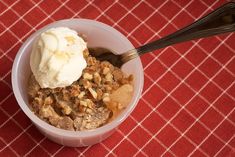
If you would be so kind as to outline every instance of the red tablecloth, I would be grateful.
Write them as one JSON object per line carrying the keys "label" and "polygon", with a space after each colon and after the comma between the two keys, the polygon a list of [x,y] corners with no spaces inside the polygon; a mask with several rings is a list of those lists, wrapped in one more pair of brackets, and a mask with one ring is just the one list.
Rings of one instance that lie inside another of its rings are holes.
{"label": "red tablecloth", "polygon": [[111,137],[101,143],[86,148],[70,148],[53,143],[39,133],[19,107],[12,92],[11,79],[11,69],[14,58],[19,48],[28,36],[43,26],[57,20],[69,18],[88,18],[103,22],[112,26],[127,36],[134,45],[138,46],[171,33],[194,21],[224,3],[226,1],[202,0],[195,1],[179,0],[148,0],[144,1],[132,0],[122,0],[118,1],[110,0],[94,0],[88,1],[68,0],[64,1],[44,0],[0,0],[0,7],[0,130],[0,156],[80,156],[155,156],[235,156],[235,80],[235,34],[227,34],[184,43],[162,49],[145,55],[141,57],[144,68],[145,80],[142,96],[137,106],[131,115]]}

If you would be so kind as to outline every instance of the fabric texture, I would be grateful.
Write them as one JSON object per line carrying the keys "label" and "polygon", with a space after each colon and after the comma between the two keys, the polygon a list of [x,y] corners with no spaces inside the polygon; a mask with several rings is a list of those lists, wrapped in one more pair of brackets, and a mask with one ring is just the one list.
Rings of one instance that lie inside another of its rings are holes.
{"label": "fabric texture", "polygon": [[139,156],[178,156],[182,157],[187,156],[235,156],[235,71],[235,34],[231,33],[198,40],[191,41],[161,49],[141,56],[144,69],[144,90],[137,106],[130,116],[121,124],[115,133],[106,140],[96,145],[82,148],[69,148],[51,142],[40,133],[18,106],[12,91],[11,78],[11,70],[14,58],[23,42],[33,33],[42,27],[54,21],[69,18],[87,18],[103,22],[115,28],[125,35],[136,47],[167,35],[187,25],[228,1],[218,0],[213,1],[205,0],[194,1],[172,0],[146,0],[142,1],[136,0],[131,1],[127,0],[64,0],[0,0],[0,127],[0,156],[38,156],[42,157],[53,156],[81,156],[85,157],[94,156],[98,157],[109,156]]}

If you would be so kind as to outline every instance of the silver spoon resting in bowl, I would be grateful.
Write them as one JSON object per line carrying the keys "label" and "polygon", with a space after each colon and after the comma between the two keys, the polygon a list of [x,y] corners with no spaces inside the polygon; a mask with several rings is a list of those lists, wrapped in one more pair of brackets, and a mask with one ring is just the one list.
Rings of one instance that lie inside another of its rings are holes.
{"label": "silver spoon resting in bowl", "polygon": [[120,67],[128,61],[148,52],[169,46],[178,43],[195,39],[211,36],[228,32],[232,32],[235,31],[235,2],[230,2],[218,8],[209,14],[203,17],[191,24],[182,29],[179,30],[167,36],[155,41],[146,44],[137,48],[130,50],[118,55],[109,50],[105,48],[98,47],[94,48],[88,48],[91,55],[92,56],[101,61],[108,61],[115,66]]}

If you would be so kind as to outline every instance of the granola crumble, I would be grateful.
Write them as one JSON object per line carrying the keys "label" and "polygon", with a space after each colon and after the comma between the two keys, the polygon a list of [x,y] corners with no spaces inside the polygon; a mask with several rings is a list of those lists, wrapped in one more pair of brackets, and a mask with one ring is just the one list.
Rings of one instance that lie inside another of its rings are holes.
{"label": "granola crumble", "polygon": [[77,131],[94,129],[104,125],[117,116],[126,106],[130,101],[133,91],[133,87],[132,85],[133,79],[132,75],[126,77],[124,73],[118,68],[106,61],[99,61],[89,55],[88,50],[84,50],[84,56],[87,63],[87,67],[83,71],[82,77],[71,85],[70,86],[51,89],[47,88],[41,88],[35,79],[33,75],[30,75],[28,93],[31,110],[39,117],[48,123],[56,127],[68,130],[73,130]]}

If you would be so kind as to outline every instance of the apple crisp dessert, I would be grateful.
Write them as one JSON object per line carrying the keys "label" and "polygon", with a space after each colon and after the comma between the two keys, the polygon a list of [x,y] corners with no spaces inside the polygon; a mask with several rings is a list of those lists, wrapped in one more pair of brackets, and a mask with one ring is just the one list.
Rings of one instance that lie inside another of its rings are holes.
{"label": "apple crisp dessert", "polygon": [[119,68],[115,67],[107,61],[99,61],[95,58],[89,55],[89,51],[86,49],[83,53],[85,59],[87,63],[87,67],[83,70],[82,77],[70,85],[71,86],[52,88],[41,88],[32,74],[29,79],[28,91],[30,106],[31,110],[41,119],[54,126],[62,129],[78,131],[94,129],[102,126],[114,119],[128,104],[131,100],[133,92],[133,75],[126,76]]}

